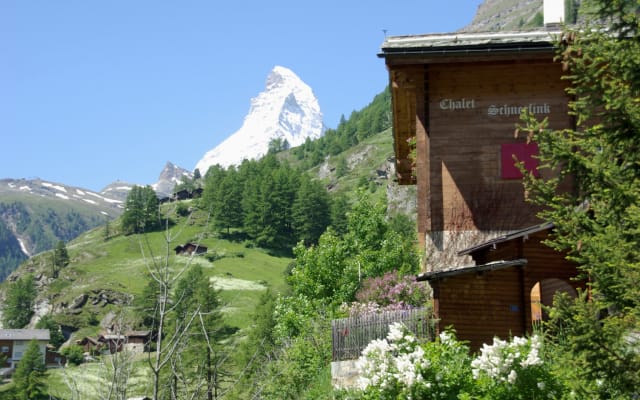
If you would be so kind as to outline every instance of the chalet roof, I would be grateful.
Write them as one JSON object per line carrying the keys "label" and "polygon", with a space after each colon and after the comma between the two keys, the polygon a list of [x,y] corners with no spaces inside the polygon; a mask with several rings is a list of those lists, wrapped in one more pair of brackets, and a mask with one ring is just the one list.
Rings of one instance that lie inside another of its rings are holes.
{"label": "chalet roof", "polygon": [[76,339],[76,344],[83,345],[87,343],[90,343],[96,345],[99,343],[99,339],[87,336],[86,336],[81,339],[77,340]]}
{"label": "chalet roof", "polygon": [[126,336],[130,338],[131,337],[145,337],[149,336],[151,332],[147,330],[143,331],[130,331],[126,333]]}
{"label": "chalet roof", "polygon": [[47,329],[0,329],[0,340],[31,340],[33,339],[41,341],[50,341],[50,331]]}
{"label": "chalet roof", "polygon": [[494,246],[498,244],[506,242],[515,239],[528,236],[545,230],[549,230],[554,228],[554,224],[551,222],[546,222],[541,224],[530,227],[494,238],[471,247],[462,250],[458,252],[458,256],[467,255],[473,253],[479,250]]}
{"label": "chalet roof", "polygon": [[532,31],[492,32],[464,33],[445,33],[399,36],[390,36],[384,40],[378,57],[385,57],[391,55],[456,55],[470,55],[480,52],[484,53],[512,51],[510,52],[554,51],[554,44],[561,35],[561,31],[536,30]]}
{"label": "chalet roof", "polygon": [[458,275],[470,273],[476,273],[486,271],[491,271],[516,266],[522,266],[527,264],[527,259],[516,259],[514,260],[508,260],[496,261],[480,265],[474,265],[430,272],[419,274],[416,280],[419,281],[435,281]]}

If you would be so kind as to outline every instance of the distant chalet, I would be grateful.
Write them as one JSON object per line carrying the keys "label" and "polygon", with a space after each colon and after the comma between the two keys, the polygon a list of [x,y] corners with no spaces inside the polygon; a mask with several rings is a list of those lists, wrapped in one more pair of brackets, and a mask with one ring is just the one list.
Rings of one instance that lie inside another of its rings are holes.
{"label": "distant chalet", "polygon": [[174,249],[176,255],[191,255],[195,254],[197,255],[207,253],[208,247],[201,244],[193,243],[190,242],[183,245],[177,245]]}

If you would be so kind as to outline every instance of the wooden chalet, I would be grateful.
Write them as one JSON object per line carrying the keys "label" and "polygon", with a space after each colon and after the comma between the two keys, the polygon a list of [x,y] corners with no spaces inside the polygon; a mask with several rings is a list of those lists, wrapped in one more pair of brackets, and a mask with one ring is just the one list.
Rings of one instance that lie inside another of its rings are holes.
{"label": "wooden chalet", "polygon": [[88,336],[81,339],[75,341],[78,346],[82,347],[84,353],[94,354],[100,352],[103,346],[103,342],[99,342],[98,338],[88,337]]}
{"label": "wooden chalet", "polygon": [[208,247],[201,244],[189,242],[183,245],[177,245],[174,249],[176,255],[184,255],[203,254],[208,251]]}
{"label": "wooden chalet", "polygon": [[[548,118],[550,127],[556,129],[572,127],[573,121],[569,115],[561,64],[554,62],[554,41],[561,33],[541,30],[529,32],[462,33],[392,37],[385,39],[380,55],[388,68],[392,97],[393,129],[397,179],[400,184],[417,184],[417,191],[419,243],[427,249],[433,265],[435,256],[454,247],[458,250],[479,241],[543,222],[536,217],[537,208],[526,202],[520,172],[515,160],[523,162],[526,169],[535,174],[545,174],[537,169],[537,145],[514,135],[521,113],[525,109],[539,118]],[[451,260],[445,260],[439,267],[449,267]]]}
{"label": "wooden chalet", "polygon": [[[441,329],[453,324],[461,339],[469,340],[474,350],[497,335],[504,338],[530,332],[534,321],[543,317],[539,303],[550,304],[550,299],[558,289],[575,295],[575,288],[585,285],[572,280],[577,274],[576,266],[566,261],[565,256],[544,245],[542,241],[554,227],[537,218],[538,208],[526,201],[519,162],[529,174],[545,177],[551,172],[537,169],[537,145],[514,133],[524,110],[540,119],[547,118],[551,129],[569,128],[575,125],[569,113],[562,66],[554,61],[555,44],[562,33],[543,29],[526,32],[461,33],[387,37],[379,54],[388,69],[392,97],[393,131],[397,178],[400,184],[417,184],[417,220],[419,241],[425,252],[425,265],[419,279],[428,281],[434,289],[435,312]],[[571,190],[571,183],[567,182],[563,190]]]}
{"label": "wooden chalet", "polygon": [[126,349],[135,353],[141,353],[149,350],[149,344],[151,340],[151,331],[130,331],[125,334],[106,333],[102,334],[95,338],[91,337],[85,337],[76,341],[76,344],[82,347],[85,353],[91,354],[105,352],[112,354]]}

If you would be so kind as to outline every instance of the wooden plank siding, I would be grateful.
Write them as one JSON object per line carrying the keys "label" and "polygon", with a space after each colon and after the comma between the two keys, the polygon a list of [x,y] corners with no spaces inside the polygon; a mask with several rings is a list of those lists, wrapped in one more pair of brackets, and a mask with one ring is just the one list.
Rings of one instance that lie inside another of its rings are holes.
{"label": "wooden plank siding", "polygon": [[[490,271],[470,272],[430,281],[434,294],[435,303],[434,312],[439,319],[438,330],[441,331],[449,326],[454,326],[460,339],[469,341],[472,349],[477,350],[484,343],[490,343],[495,335],[504,339],[514,335],[520,336],[532,332],[533,326],[532,303],[532,290],[536,284],[550,279],[563,282],[574,289],[586,289],[586,281],[576,279],[579,273],[576,264],[567,260],[564,254],[557,252],[544,244],[550,231],[550,229],[524,236],[518,237],[476,250],[471,255],[477,266],[505,260],[527,259],[527,263],[522,266],[516,266]],[[546,294],[546,304],[550,305],[555,288],[551,285],[552,292]]]}
{"label": "wooden plank siding", "polygon": [[[431,224],[430,231],[453,231],[475,229],[488,231],[518,229],[541,222],[535,217],[538,209],[526,201],[521,180],[506,180],[501,178],[501,144],[526,143],[526,138],[513,136],[520,115],[501,116],[489,115],[488,110],[493,106],[525,106],[532,104],[549,106],[550,114],[541,116],[548,117],[551,128],[562,128],[570,126],[571,121],[567,114],[567,99],[560,65],[547,61],[526,62],[491,62],[430,65],[428,71],[429,90],[428,95],[430,155],[419,155],[417,159],[428,158],[430,173],[430,183],[419,179],[418,186],[429,187]],[[441,102],[448,100],[473,100],[473,108],[443,110]]]}
{"label": "wooden plank siding", "polygon": [[471,273],[448,278],[442,281],[431,283],[434,290],[434,297],[438,298],[438,306],[437,315],[440,319],[439,324],[440,331],[450,326],[454,327],[459,338],[468,341],[472,349],[477,350],[484,343],[490,343],[495,335],[505,338],[511,335],[522,335],[525,331],[522,302],[520,287],[520,267],[515,267],[479,273]]}
{"label": "wooden plank siding", "polygon": [[[578,273],[576,266],[565,259],[565,255],[545,246],[543,242],[551,228],[537,218],[540,208],[526,201],[520,170],[514,167],[511,154],[519,154],[527,163],[528,171],[544,178],[550,177],[553,172],[535,169],[537,149],[524,135],[515,135],[522,108],[531,109],[539,120],[546,118],[551,129],[572,128],[576,123],[569,114],[566,86],[561,64],[555,61],[554,36],[549,32],[464,33],[386,37],[380,55],[388,68],[392,94],[393,129],[398,179],[401,184],[417,184],[417,221],[419,242],[425,251],[423,274],[434,290],[434,311],[439,320],[438,330],[454,325],[460,338],[469,341],[472,348],[477,349],[497,336],[522,335],[532,330],[532,316],[543,316],[540,307],[532,312],[532,289],[536,287],[533,299],[547,302],[556,289],[586,287],[586,282],[572,280]],[[407,139],[416,139],[416,160],[411,160]],[[566,180],[560,190],[572,190],[572,181]],[[470,255],[474,263],[467,264]],[[493,241],[497,236],[505,240]]]}

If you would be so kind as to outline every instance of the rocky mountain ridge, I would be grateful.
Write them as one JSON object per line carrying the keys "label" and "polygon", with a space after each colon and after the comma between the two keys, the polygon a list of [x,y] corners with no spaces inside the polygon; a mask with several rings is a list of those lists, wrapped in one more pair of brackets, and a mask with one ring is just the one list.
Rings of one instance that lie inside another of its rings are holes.
{"label": "rocky mountain ridge", "polygon": [[271,141],[275,139],[287,142],[289,146],[294,147],[303,143],[307,138],[315,139],[321,136],[325,129],[318,101],[310,87],[305,83],[290,69],[276,65],[267,77],[265,90],[251,100],[251,107],[243,122],[241,128],[230,136],[220,144],[205,154],[195,167],[204,175],[209,167],[216,164],[226,167],[239,164],[245,159],[256,159],[267,153]]}

